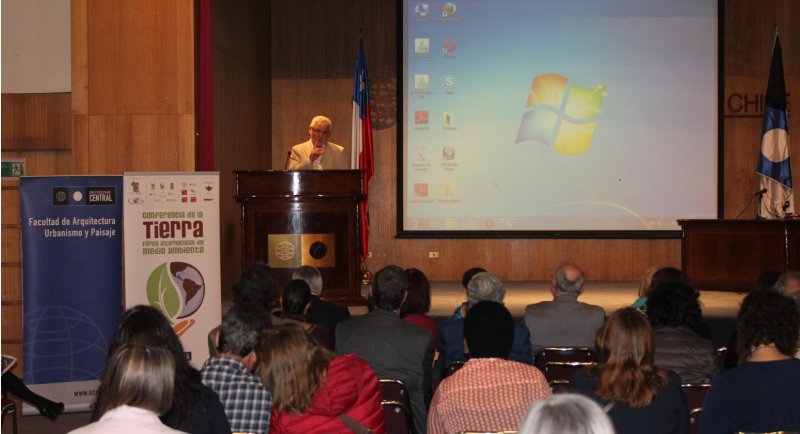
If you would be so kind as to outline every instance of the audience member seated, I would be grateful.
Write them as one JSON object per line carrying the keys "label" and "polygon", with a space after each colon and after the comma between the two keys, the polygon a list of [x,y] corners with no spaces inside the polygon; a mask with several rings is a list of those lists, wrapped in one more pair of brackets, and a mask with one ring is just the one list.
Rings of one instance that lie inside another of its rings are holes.
{"label": "audience member seated", "polygon": [[10,371],[2,372],[2,383],[3,398],[7,392],[12,394],[34,406],[40,414],[52,420],[56,420],[59,415],[63,413],[65,407],[62,402],[55,402],[41,395],[37,394],[28,388],[22,380]]}
{"label": "audience member seated", "polygon": [[437,389],[430,408],[427,426],[429,434],[444,434],[465,431],[493,431],[516,430],[527,410],[533,402],[550,397],[551,391],[543,374],[535,367],[507,360],[514,339],[514,321],[510,313],[502,304],[491,301],[481,301],[472,306],[464,322],[464,335],[471,357],[463,367],[444,380]]}
{"label": "audience member seated", "polygon": [[[778,280],[775,285],[775,288],[778,292],[791,298],[795,301],[800,310],[800,272],[791,270],[784,273]],[[797,351],[794,355],[795,358],[800,358],[800,343],[799,341]]]}
{"label": "audience member seated", "polygon": [[[257,261],[241,273],[238,281],[234,284],[233,291],[233,304],[248,304],[260,308],[265,314],[272,314],[278,294],[278,289],[277,284],[273,276],[269,265],[261,261]],[[209,332],[208,336],[209,356],[216,356],[216,336],[219,331],[219,325]],[[293,320],[277,318],[273,318],[273,324],[281,324],[287,322],[293,322]]]}
{"label": "audience member seated", "polygon": [[[464,349],[464,318],[456,319],[451,318],[443,324],[440,337],[439,350],[441,361],[440,365],[442,370],[452,363],[458,361],[467,361],[467,355]],[[470,306],[482,301],[494,301],[502,304],[505,296],[505,289],[502,281],[492,273],[486,272],[481,272],[474,275],[468,284],[468,294]],[[514,338],[511,353],[507,359],[528,364],[533,363],[528,329],[520,322],[515,321]],[[468,315],[469,307],[466,311],[466,317]]]}
{"label": "audience member seated", "polygon": [[701,315],[701,308],[698,300],[699,294],[689,286],[679,283],[665,283],[654,289],[646,302],[646,314],[652,326],[655,350],[655,365],[674,371],[679,375],[683,384],[696,384],[709,383],[719,369],[715,356],[716,352],[710,340],[700,337],[690,329],[689,324],[698,321]]}
{"label": "audience member seated", "polygon": [[555,270],[551,283],[552,300],[529,305],[525,309],[524,321],[530,333],[530,340],[534,355],[546,347],[586,347],[594,350],[595,334],[605,320],[605,311],[600,307],[578,301],[579,296],[586,290],[586,279],[584,273],[577,265],[570,263],[564,263]]}
{"label": "audience member seated", "polygon": [[400,317],[427,330],[431,333],[433,346],[437,348],[437,327],[436,323],[427,313],[430,308],[431,302],[430,285],[428,279],[421,270],[414,268],[404,270],[408,281],[408,287],[406,299],[400,309]]}
{"label": "audience member seated", "polygon": [[[794,299],[800,308],[800,272],[792,270],[782,273],[774,271],[764,271],[758,277],[752,291],[761,290],[768,290],[777,291]],[[730,369],[738,365],[740,361],[740,357],[737,349],[738,335],[735,329],[730,337],[728,342],[724,360],[724,369]],[[800,358],[800,347],[794,357]]]}
{"label": "audience member seated", "polygon": [[84,427],[71,431],[70,434],[101,434],[114,433],[161,434],[184,433],[164,425],[158,417],[167,413],[172,405],[176,370],[175,359],[168,349],[158,346],[121,345],[108,359],[104,376],[99,391],[99,407],[100,419]]}
{"label": "audience member seated", "polygon": [[298,325],[288,324],[273,327],[262,333],[257,349],[259,364],[258,372],[265,387],[273,392],[273,405],[270,433],[295,433],[302,434],[347,432],[344,416],[351,418],[360,425],[376,433],[384,433],[384,411],[382,407],[378,378],[366,362],[351,354],[337,357],[321,346]]}
{"label": "audience member seated", "polygon": [[642,291],[640,286],[639,297],[632,306],[640,310],[643,310],[650,292],[661,284],[668,283],[679,283],[687,285],[690,285],[688,276],[682,271],[673,267],[663,267],[657,269],[651,273],[652,268],[648,269],[643,280],[647,280],[647,274],[651,272],[649,279],[649,285]]}
{"label": "audience member seated", "polygon": [[578,394],[564,393],[552,395],[549,399],[538,401],[532,406],[523,420],[518,432],[523,434],[614,434],[614,428],[609,418],[599,405],[590,399]]}
{"label": "audience member seated", "polygon": [[604,407],[614,424],[617,434],[688,434],[688,410],[678,374],[653,365],[653,337],[650,325],[645,317],[635,308],[630,307],[615,311],[597,333],[597,352],[599,364],[576,372],[570,383],[572,391],[588,396]]}
{"label": "audience member seated", "polygon": [[[109,358],[123,345],[166,348],[174,359],[176,370],[174,377],[174,397],[172,407],[161,417],[161,421],[168,426],[192,434],[213,434],[230,431],[230,426],[223,407],[216,393],[201,383],[201,373],[189,364],[180,340],[173,330],[169,322],[159,309],[149,306],[139,305],[128,310],[122,315],[109,345]],[[93,408],[92,421],[99,419],[99,405]],[[99,395],[98,402],[102,401],[102,395]]]}
{"label": "audience member seated", "polygon": [[218,356],[212,357],[205,362],[201,370],[203,383],[215,391],[218,395],[222,403],[233,432],[258,433],[266,433],[269,429],[272,395],[263,385],[258,377],[252,373],[256,364],[255,348],[259,334],[270,326],[271,315],[260,306],[245,304],[235,304],[224,317],[218,336],[217,350]]}
{"label": "audience member seated", "polygon": [[800,388],[800,360],[792,357],[796,350],[799,332],[800,316],[796,305],[791,298],[773,291],[755,291],[745,296],[737,318],[738,350],[742,362],[739,366],[719,374],[714,379],[706,397],[699,432],[703,434],[747,432],[800,431],[800,405],[798,399]]}
{"label": "audience member seated", "polygon": [[468,285],[473,276],[481,272],[486,272],[486,270],[480,267],[474,267],[467,270],[462,276],[461,282],[467,296],[467,300],[458,306],[450,317],[452,319],[459,319],[464,317],[469,306],[469,298]]}
{"label": "audience member seated", "polygon": [[641,278],[638,293],[638,297],[631,306],[640,310],[640,311],[644,311],[644,307],[648,297],[648,293],[652,286],[653,275],[661,268],[655,266],[647,269]]}
{"label": "audience member seated", "polygon": [[380,378],[400,380],[405,385],[409,395],[413,420],[414,433],[424,433],[430,392],[431,368],[433,355],[432,338],[429,332],[400,318],[398,313],[400,306],[406,295],[408,281],[401,267],[390,265],[378,271],[373,278],[370,297],[375,308],[366,314],[341,322],[336,330],[336,339],[337,353],[341,355],[352,353],[366,361]]}
{"label": "audience member seated", "polygon": [[319,324],[325,326],[333,333],[340,322],[350,318],[350,313],[347,307],[338,305],[321,299],[321,295],[323,287],[323,282],[321,274],[317,268],[307,265],[303,265],[292,274],[292,279],[300,279],[307,282],[311,290],[310,305],[306,313],[306,321],[313,324]]}
{"label": "audience member seated", "polygon": [[335,351],[335,340],[333,332],[326,327],[320,324],[314,324],[307,322],[306,314],[309,304],[311,294],[309,285],[305,280],[297,279],[293,279],[284,289],[281,299],[281,303],[283,310],[275,313],[278,318],[291,319],[298,321],[306,331],[310,335],[326,348],[332,351]]}

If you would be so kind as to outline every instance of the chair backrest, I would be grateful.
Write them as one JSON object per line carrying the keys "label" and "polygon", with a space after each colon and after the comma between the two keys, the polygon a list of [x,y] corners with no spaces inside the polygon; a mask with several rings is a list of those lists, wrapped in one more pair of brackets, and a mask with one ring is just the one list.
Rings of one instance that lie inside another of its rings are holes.
{"label": "chair backrest", "polygon": [[564,381],[568,383],[575,371],[596,364],[595,362],[561,362],[556,361],[552,362],[547,362],[541,369],[549,384],[555,381]]}
{"label": "chair backrest", "polygon": [[443,378],[447,378],[448,377],[455,372],[460,369],[464,366],[466,362],[462,361],[454,361],[447,366],[444,373]]}
{"label": "chair backrest", "polygon": [[715,364],[720,372],[725,369],[725,361],[727,356],[728,350],[727,346],[723,346],[716,349],[715,354],[714,360]]}
{"label": "chair backrest", "polygon": [[400,403],[408,408],[409,402],[408,394],[402,381],[394,379],[380,379],[379,382],[381,393],[381,397],[382,401],[395,401]]}
{"label": "chair backrest", "polygon": [[686,398],[687,404],[689,411],[689,420],[690,424],[689,431],[690,434],[697,434],[699,427],[699,423],[703,408],[705,397],[710,385],[711,384],[683,384],[681,387]]}
{"label": "chair backrest", "polygon": [[567,380],[552,380],[554,381],[549,381],[549,385],[551,389],[554,394],[561,393],[568,393],[570,388],[570,382]]}
{"label": "chair backrest", "polygon": [[535,366],[541,369],[546,364],[550,362],[589,362],[596,363],[597,359],[596,355],[591,349],[583,347],[550,347],[540,350],[535,356]]}
{"label": "chair backrest", "polygon": [[410,415],[407,410],[408,407],[400,401],[382,400],[381,403],[384,409],[385,419],[385,430],[386,434],[409,434],[410,430]]}

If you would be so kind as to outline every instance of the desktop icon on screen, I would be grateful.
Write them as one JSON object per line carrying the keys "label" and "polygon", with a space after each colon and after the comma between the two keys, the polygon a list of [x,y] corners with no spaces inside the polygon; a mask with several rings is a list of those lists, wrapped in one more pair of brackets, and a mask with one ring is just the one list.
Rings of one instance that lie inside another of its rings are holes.
{"label": "desktop icon on screen", "polygon": [[429,88],[429,84],[430,78],[428,74],[415,74],[414,78],[415,82],[415,89],[420,89],[420,90]]}
{"label": "desktop icon on screen", "polygon": [[456,51],[457,45],[456,40],[453,38],[448,38],[443,41],[442,46],[442,51],[445,56],[453,56],[455,51]]}
{"label": "desktop icon on screen", "polygon": [[429,112],[426,110],[417,110],[419,111],[415,111],[415,124],[428,124],[429,122]]}
{"label": "desktop icon on screen", "polygon": [[414,186],[414,195],[418,197],[427,197],[428,195],[428,183],[415,183]]}
{"label": "desktop icon on screen", "polygon": [[429,9],[429,5],[426,3],[417,3],[414,10],[416,15],[420,16],[421,17],[425,17],[428,15]]}
{"label": "desktop icon on screen", "polygon": [[448,2],[443,5],[442,14],[443,17],[451,17],[455,15],[456,11],[456,6],[454,2]]}
{"label": "desktop icon on screen", "polygon": [[429,42],[429,38],[415,38],[414,42],[415,52],[417,54],[428,54],[430,51]]}

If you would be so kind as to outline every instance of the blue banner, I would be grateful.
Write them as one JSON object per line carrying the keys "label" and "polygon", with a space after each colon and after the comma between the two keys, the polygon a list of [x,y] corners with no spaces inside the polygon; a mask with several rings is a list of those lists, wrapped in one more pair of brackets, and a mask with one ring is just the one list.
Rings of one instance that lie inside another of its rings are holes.
{"label": "blue banner", "polygon": [[122,176],[71,176],[66,177],[21,177],[20,182],[24,302],[23,361],[23,378],[31,388],[57,401],[62,401],[74,410],[94,402],[97,384],[103,373],[107,349],[121,311],[122,261]]}

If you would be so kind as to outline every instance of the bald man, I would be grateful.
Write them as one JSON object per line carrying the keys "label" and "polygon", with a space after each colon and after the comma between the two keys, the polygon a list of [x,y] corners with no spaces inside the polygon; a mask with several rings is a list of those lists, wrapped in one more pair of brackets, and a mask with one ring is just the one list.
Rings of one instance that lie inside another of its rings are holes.
{"label": "bald man", "polygon": [[545,347],[586,347],[594,350],[596,332],[605,320],[605,311],[600,307],[578,301],[578,297],[584,292],[586,285],[586,279],[584,273],[577,265],[570,263],[564,263],[555,270],[551,283],[552,300],[529,305],[525,309],[525,323],[530,332],[532,349],[534,356]]}

